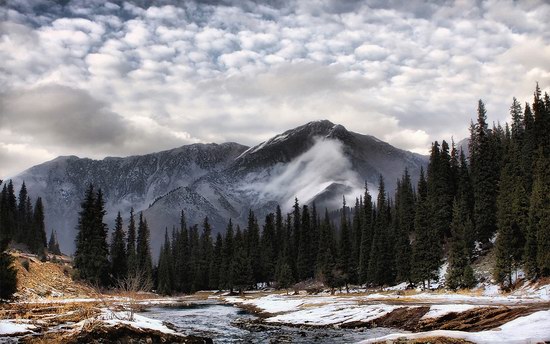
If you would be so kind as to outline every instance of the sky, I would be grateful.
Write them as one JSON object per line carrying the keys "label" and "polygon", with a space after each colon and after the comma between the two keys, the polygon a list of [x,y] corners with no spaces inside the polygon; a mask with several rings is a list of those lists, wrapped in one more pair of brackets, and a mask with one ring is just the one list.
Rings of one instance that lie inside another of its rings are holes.
{"label": "sky", "polygon": [[475,118],[478,98],[486,103],[489,121],[507,121],[512,97],[530,102],[537,81],[544,91],[550,86],[550,5],[548,1],[412,1],[352,0],[193,1],[3,0],[0,6],[0,179],[9,177],[31,166],[64,155],[97,158],[143,154],[199,142],[237,142],[252,146],[286,130],[313,120],[328,119],[355,132],[373,135],[399,148],[427,154],[432,141],[453,138],[457,141],[467,136],[470,119]]}

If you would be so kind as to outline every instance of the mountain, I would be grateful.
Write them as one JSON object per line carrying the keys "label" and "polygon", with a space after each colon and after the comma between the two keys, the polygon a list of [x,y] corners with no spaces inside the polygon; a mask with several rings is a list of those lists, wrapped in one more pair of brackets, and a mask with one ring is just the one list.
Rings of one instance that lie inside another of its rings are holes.
{"label": "mountain", "polygon": [[83,159],[75,157],[61,157],[31,168],[13,179],[16,184],[25,181],[31,195],[43,197],[46,207],[47,230],[56,229],[60,235],[61,248],[69,253],[74,250],[75,227],[81,199],[87,184],[91,182],[103,190],[108,214],[107,221],[110,226],[118,210],[127,216],[131,207],[144,212],[151,229],[151,242],[155,253],[162,242],[165,228],[169,229],[178,224],[181,210],[185,211],[188,224],[201,223],[207,215],[216,232],[223,231],[229,218],[238,224],[244,225],[249,209],[253,209],[260,220],[278,204],[286,211],[297,197],[301,204],[315,202],[319,209],[339,207],[343,195],[350,198],[349,203],[362,194],[366,182],[375,194],[380,174],[384,176],[390,193],[406,167],[415,181],[421,168],[427,166],[427,157],[398,149],[371,136],[352,132],[340,125],[325,120],[311,122],[278,135],[256,146],[250,148],[236,143],[212,144],[195,144],[153,154],[123,158],[106,158],[102,160]]}
{"label": "mountain", "polygon": [[64,156],[33,167],[16,176],[13,180],[17,187],[24,180],[32,197],[41,196],[45,202],[47,230],[57,229],[61,248],[66,252],[72,252],[74,248],[75,229],[81,200],[88,184],[92,183],[103,191],[106,203],[107,215],[106,221],[110,226],[118,211],[128,216],[131,206],[140,211],[145,209],[158,198],[179,187],[185,187],[209,172],[226,169],[247,147],[234,143],[223,144],[194,144],[152,154],[122,158],[109,157],[102,160],[95,160],[73,156]]}

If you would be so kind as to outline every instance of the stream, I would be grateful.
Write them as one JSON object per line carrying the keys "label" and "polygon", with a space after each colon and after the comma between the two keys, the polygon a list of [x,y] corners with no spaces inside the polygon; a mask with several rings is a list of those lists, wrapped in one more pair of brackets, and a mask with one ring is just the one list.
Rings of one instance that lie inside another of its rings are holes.
{"label": "stream", "polygon": [[176,307],[153,307],[142,313],[143,316],[168,322],[175,326],[176,330],[187,335],[194,335],[212,338],[215,343],[330,343],[353,343],[370,338],[383,336],[392,333],[403,332],[395,329],[383,328],[364,329],[312,328],[301,328],[277,325],[264,325],[259,326],[251,321],[258,319],[255,315],[232,305],[212,303],[202,303]]}

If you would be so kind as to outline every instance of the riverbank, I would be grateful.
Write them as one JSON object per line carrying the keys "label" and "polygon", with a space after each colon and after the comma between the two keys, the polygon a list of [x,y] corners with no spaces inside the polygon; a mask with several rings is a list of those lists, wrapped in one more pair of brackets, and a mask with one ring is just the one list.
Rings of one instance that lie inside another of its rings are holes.
{"label": "riverbank", "polygon": [[[432,292],[424,293],[386,291],[373,293],[360,292],[334,295],[323,293],[312,295],[301,293],[290,295],[273,291],[245,293],[241,296],[232,296],[227,293],[204,292],[180,297],[162,297],[152,294],[143,294],[138,301],[121,295],[99,295],[85,299],[63,298],[45,299],[0,305],[0,343],[20,342],[25,343],[77,343],[108,338],[122,343],[131,339],[137,342],[209,343],[223,332],[234,331],[232,341],[239,342],[239,338],[245,338],[250,342],[279,338],[283,342],[295,342],[306,343],[310,340],[321,342],[359,342],[370,343],[407,340],[412,342],[428,338],[438,343],[461,342],[482,342],[507,339],[513,333],[520,342],[550,341],[550,333],[545,329],[550,328],[550,303],[543,298],[498,295],[484,296],[465,293]],[[529,331],[516,331],[523,326]]]}

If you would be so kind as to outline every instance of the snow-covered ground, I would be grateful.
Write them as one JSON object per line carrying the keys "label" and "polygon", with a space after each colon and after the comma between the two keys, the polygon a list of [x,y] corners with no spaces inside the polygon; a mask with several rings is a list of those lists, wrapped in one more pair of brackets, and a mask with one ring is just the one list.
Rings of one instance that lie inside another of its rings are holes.
{"label": "snow-covered ground", "polygon": [[414,339],[430,337],[446,337],[462,339],[477,343],[534,343],[550,341],[550,311],[540,311],[530,315],[518,318],[507,323],[495,329],[486,331],[476,332],[451,331],[447,330],[439,330],[426,332],[405,334],[394,334],[382,337],[371,339],[361,342],[363,344],[388,341],[394,341],[398,339]]}
{"label": "snow-covered ground", "polygon": [[36,329],[34,325],[27,323],[21,320],[0,320],[0,337],[4,336],[8,336],[24,334],[29,333]]}

